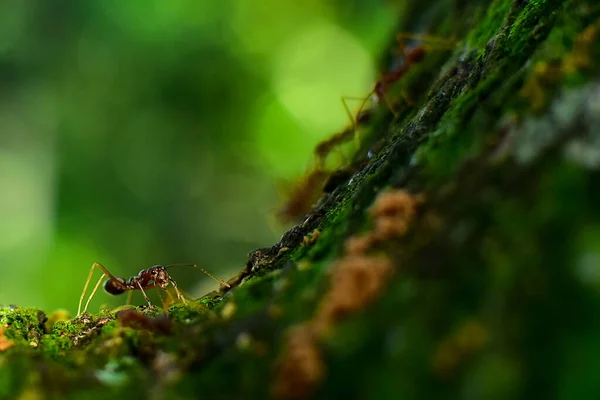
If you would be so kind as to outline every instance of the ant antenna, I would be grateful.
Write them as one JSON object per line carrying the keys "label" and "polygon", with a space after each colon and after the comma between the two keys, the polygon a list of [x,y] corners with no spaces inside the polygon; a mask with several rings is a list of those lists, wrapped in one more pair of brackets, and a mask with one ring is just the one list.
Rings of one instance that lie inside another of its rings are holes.
{"label": "ant antenna", "polygon": [[207,275],[220,283],[220,284],[225,286],[229,288],[231,287],[228,283],[213,275],[211,273],[195,264],[170,264],[165,266],[166,269],[173,267],[177,267],[190,266],[196,268],[200,270]]}

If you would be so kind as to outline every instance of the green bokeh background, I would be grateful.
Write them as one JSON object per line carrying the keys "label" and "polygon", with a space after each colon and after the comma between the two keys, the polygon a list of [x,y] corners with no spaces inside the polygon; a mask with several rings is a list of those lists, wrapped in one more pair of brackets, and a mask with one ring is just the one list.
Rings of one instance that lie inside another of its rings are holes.
{"label": "green bokeh background", "polygon": [[[382,0],[290,1],[268,0],[126,0],[6,0],[0,6],[0,303],[74,311],[91,264],[98,260],[116,275],[128,277],[154,264],[194,262],[227,279],[244,265],[247,252],[272,244],[285,229],[271,217],[282,196],[280,188],[310,168],[312,147],[319,141],[348,124],[339,96],[364,95],[376,79],[376,61],[392,33],[403,3]],[[172,272],[181,287],[194,297],[218,285],[194,269],[183,269]],[[123,305],[125,299],[100,293],[91,304],[92,311],[102,305]],[[137,293],[133,301],[141,304],[143,298]]]}

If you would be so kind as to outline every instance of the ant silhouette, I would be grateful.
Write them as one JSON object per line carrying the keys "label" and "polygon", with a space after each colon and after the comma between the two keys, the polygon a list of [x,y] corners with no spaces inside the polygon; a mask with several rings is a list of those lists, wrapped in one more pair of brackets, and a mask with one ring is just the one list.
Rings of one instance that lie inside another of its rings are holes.
{"label": "ant silhouette", "polygon": [[226,287],[231,287],[228,283],[214,276],[210,273],[202,268],[194,264],[186,264],[156,265],[140,271],[137,276],[130,277],[128,280],[113,275],[103,266],[96,261],[92,266],[80,298],[77,316],[81,315],[81,306],[94,271],[96,267],[101,269],[104,272],[97,282],[86,302],[83,313],[85,313],[90,302],[104,278],[109,277],[103,287],[109,294],[116,295],[129,291],[127,304],[131,304],[131,297],[134,290],[139,290],[143,295],[149,307],[153,307],[144,289],[150,289],[158,287],[166,291],[170,283],[173,287],[178,297],[185,305],[185,298],[179,290],[175,281],[168,273],[167,269],[178,266],[190,266],[200,270]]}

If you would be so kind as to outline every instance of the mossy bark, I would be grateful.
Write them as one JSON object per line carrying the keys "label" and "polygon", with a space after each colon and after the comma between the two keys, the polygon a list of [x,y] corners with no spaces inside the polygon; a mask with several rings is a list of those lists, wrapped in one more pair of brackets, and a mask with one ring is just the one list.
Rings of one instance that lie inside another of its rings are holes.
{"label": "mossy bark", "polygon": [[[425,31],[437,37],[456,37],[456,47],[432,51],[389,91],[390,98],[405,92],[412,102],[398,102],[394,113],[380,105],[361,132],[362,149],[355,155],[359,169],[325,193],[315,210],[271,248],[254,251],[232,290],[209,294],[196,304],[171,306],[168,321],[156,311],[140,309],[140,314],[121,314],[120,322],[112,312],[52,323],[61,316],[16,307],[0,309],[0,398],[147,399],[306,397],[333,398],[429,398],[600,397],[600,385],[595,377],[600,363],[600,110],[600,8],[593,0],[410,1],[403,2],[398,31]],[[335,320],[324,334],[305,329],[329,298],[336,261],[345,254],[344,240],[374,229],[368,211],[378,193],[387,188],[400,189],[425,198],[405,235],[391,236],[375,250],[393,264],[393,273],[377,286],[377,294]],[[295,352],[299,362],[283,368]],[[304,238],[318,228],[319,237]]]}

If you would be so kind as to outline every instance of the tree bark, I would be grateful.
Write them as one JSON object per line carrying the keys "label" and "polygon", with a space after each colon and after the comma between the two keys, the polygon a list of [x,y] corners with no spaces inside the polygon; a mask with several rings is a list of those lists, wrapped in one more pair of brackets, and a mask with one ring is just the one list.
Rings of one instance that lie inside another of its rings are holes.
{"label": "tree bark", "polygon": [[425,32],[434,38],[456,38],[452,48],[435,39],[413,42],[427,50],[385,94],[394,107],[393,114],[383,102],[369,110],[370,119],[359,127],[361,147],[351,165],[335,176],[315,208],[272,247],[251,252],[245,269],[229,283],[234,287],[207,295],[195,303],[171,306],[166,315],[143,307],[118,313],[106,311],[73,319],[32,309],[8,308],[0,309],[0,398],[126,398],[130,399],[251,398],[434,398],[599,397],[600,321],[600,8],[593,0],[515,0],[473,1],[451,0],[435,2],[405,1],[400,19],[399,32]]}

